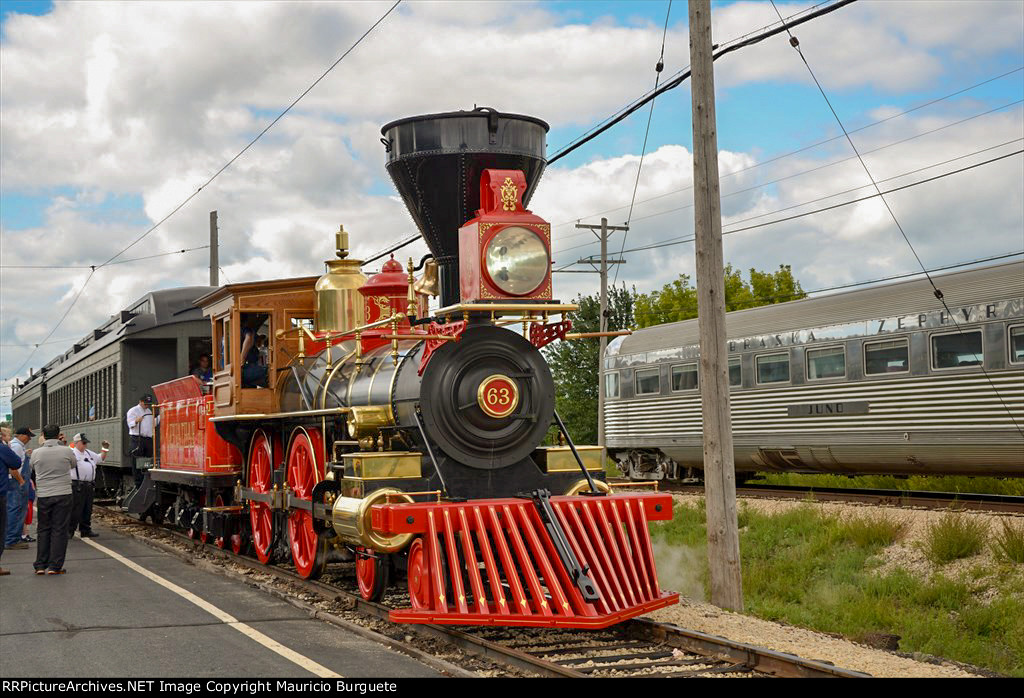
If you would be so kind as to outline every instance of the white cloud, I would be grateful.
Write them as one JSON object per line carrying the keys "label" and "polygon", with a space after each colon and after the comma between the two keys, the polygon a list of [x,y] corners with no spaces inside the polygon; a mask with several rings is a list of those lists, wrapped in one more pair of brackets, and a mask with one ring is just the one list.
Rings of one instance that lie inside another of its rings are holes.
{"label": "white cloud", "polygon": [[[0,176],[6,194],[70,189],[73,194],[54,198],[40,227],[1,231],[4,263],[90,264],[108,258],[148,227],[103,214],[108,195],[138,196],[150,221],[159,220],[235,154],[373,22],[391,3],[59,3],[43,17],[13,15],[7,20],[1,56]],[[206,244],[209,210],[220,211],[221,265],[230,281],[319,273],[340,222],[352,232],[356,255],[365,255],[415,231],[412,220],[386,184],[379,125],[405,115],[485,105],[540,116],[556,127],[589,125],[648,88],[652,64],[661,44],[660,20],[573,22],[535,3],[405,3],[250,151],[171,220],[123,256],[127,258]],[[886,3],[856,3],[796,31],[811,61],[830,89],[922,90],[948,74],[950,56],[969,65],[981,64],[1001,50],[1022,51],[1021,3]],[[909,269],[908,254],[875,203],[725,237],[726,258],[744,267],[791,263],[808,288]],[[893,195],[892,202],[927,263],[955,261],[1021,244],[1020,159]],[[79,336],[153,287],[207,282],[205,251],[101,269],[54,338]],[[531,208],[556,224],[628,204],[639,160],[636,152],[548,170]],[[628,248],[692,233],[691,208],[641,220],[643,216],[689,205],[692,163],[687,147],[669,144],[648,152],[637,194],[638,203]],[[4,271],[1,286],[3,344],[31,344],[48,332],[88,272],[80,270]],[[886,177],[1022,134],[1019,108],[867,157],[875,176]],[[727,222],[763,213],[864,183],[856,162],[850,162],[722,200]],[[806,83],[806,71],[782,37],[719,62],[716,83],[729,94],[763,81]],[[682,245],[631,255],[619,278],[646,291],[692,268],[692,246]],[[827,154],[845,153],[842,143],[723,179],[723,194],[823,164]],[[746,33],[774,20],[770,5],[747,2],[715,8],[715,36],[719,41]],[[956,104],[941,114],[894,121],[854,137],[866,150],[956,118]],[[666,45],[666,75],[688,63],[685,10],[675,10]],[[561,297],[596,287],[596,277],[560,274]],[[723,174],[746,167],[762,156],[753,152],[721,153]],[[7,376],[29,354],[26,348],[4,347],[0,375]],[[584,241],[570,223],[555,230],[556,250]],[[30,364],[37,367],[64,346],[43,346]],[[595,251],[593,246],[566,252],[568,262]],[[613,223],[624,220],[626,209],[606,213]],[[782,4],[784,15],[808,5]],[[979,110],[965,99],[958,109]],[[849,258],[865,259],[853,271]],[[762,146],[771,153],[771,133]]]}

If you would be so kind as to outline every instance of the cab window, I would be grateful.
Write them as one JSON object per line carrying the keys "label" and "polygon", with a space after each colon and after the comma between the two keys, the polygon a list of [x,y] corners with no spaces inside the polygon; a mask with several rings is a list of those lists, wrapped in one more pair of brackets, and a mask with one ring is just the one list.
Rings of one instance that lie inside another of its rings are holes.
{"label": "cab window", "polygon": [[271,335],[270,318],[269,313],[240,313],[240,338],[239,357],[242,367],[242,388],[268,388],[268,373],[271,360],[269,349],[269,339]]}

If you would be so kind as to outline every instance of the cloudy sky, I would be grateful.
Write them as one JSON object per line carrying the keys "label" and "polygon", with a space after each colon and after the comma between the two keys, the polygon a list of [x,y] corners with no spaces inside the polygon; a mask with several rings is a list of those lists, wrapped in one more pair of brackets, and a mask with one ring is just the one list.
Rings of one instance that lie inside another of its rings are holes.
{"label": "cloudy sky", "polygon": [[[0,415],[9,411],[10,380],[39,366],[149,289],[207,283],[207,250],[107,266],[93,273],[71,313],[54,329],[90,274],[88,266],[105,262],[175,208],[254,137],[386,11],[392,2],[3,2],[0,44],[0,379]],[[550,154],[652,87],[669,2],[406,2],[257,143],[178,213],[119,258],[125,260],[207,244],[209,210],[220,211],[222,282],[320,273],[339,222],[352,232],[356,254],[366,255],[415,231],[386,174],[379,127],[405,115],[488,106],[548,120]],[[796,29],[803,51],[882,189],[901,186],[1024,148],[1024,2],[873,2],[863,0]],[[869,181],[797,55],[782,36],[728,55],[715,64],[724,219],[727,232],[867,195]],[[1019,154],[890,195],[891,204],[926,266],[933,267],[1024,250],[1024,158]],[[879,201],[873,200],[725,236],[725,259],[743,268],[790,264],[806,289],[815,289],[913,271],[917,264]],[[645,109],[549,168],[530,207],[554,224],[555,263],[560,266],[598,251],[597,242],[574,228],[575,220],[626,222],[648,117]],[[687,83],[656,100],[626,250],[690,236],[693,230],[690,95]],[[617,280],[648,291],[694,268],[692,243],[628,253]],[[778,21],[770,3],[717,1],[713,6],[715,42],[724,43]],[[687,3],[677,0],[671,7],[664,53],[666,79],[688,65]],[[561,274],[555,288],[561,298],[597,289],[594,275]],[[811,3],[778,2],[784,16],[807,10]],[[63,269],[27,269],[25,265],[55,265]]]}

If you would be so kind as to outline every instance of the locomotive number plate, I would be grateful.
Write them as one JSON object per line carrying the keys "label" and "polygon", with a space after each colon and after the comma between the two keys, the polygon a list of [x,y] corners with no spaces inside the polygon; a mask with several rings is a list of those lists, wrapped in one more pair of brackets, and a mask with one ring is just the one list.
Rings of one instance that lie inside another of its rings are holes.
{"label": "locomotive number plate", "polygon": [[514,412],[518,406],[519,400],[519,391],[515,382],[507,376],[496,374],[488,377],[482,381],[478,389],[478,404],[485,414],[495,418],[505,418]]}

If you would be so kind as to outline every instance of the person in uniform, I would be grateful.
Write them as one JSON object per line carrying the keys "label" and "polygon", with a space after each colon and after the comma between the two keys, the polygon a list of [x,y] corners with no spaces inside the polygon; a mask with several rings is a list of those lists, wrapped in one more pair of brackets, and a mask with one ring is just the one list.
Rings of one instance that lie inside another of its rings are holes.
{"label": "person in uniform", "polygon": [[77,461],[71,449],[61,444],[58,438],[61,429],[56,425],[50,424],[43,427],[43,435],[46,439],[41,447],[35,449],[31,457],[31,465],[35,473],[37,490],[38,528],[37,554],[34,566],[36,574],[65,574],[64,563],[68,539],[68,524],[73,500],[70,473],[77,465]]}
{"label": "person in uniform", "polygon": [[98,464],[104,460],[109,450],[109,443],[103,442],[101,454],[87,449],[89,440],[83,432],[73,436],[74,453],[78,463],[71,473],[73,500],[68,533],[68,537],[72,538],[77,528],[82,538],[96,537],[100,535],[91,530],[91,515],[94,496],[94,485]]}
{"label": "person in uniform", "polygon": [[31,466],[29,457],[33,449],[26,449],[26,445],[35,435],[29,428],[23,427],[16,430],[13,437],[9,443],[10,448],[17,456],[22,463],[21,474],[24,484],[17,486],[9,485],[7,493],[7,520],[6,531],[0,533],[4,537],[5,547],[14,549],[28,547],[28,543],[33,541],[22,535],[24,527],[23,522],[26,515],[26,509],[29,504],[31,492]]}
{"label": "person in uniform", "polygon": [[[127,412],[126,419],[130,437],[130,453],[136,461],[140,458],[153,458],[153,440],[155,425],[159,423],[159,417],[154,418],[152,409],[153,397],[149,393],[140,397],[139,403]],[[136,465],[135,472],[136,485],[142,481],[142,473]]]}

